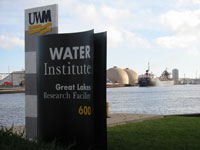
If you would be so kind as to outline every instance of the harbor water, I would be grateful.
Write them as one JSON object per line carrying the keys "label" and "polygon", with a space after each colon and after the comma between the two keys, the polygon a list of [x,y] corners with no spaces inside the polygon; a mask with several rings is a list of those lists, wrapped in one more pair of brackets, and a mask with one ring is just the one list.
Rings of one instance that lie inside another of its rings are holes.
{"label": "harbor water", "polygon": [[[111,114],[116,113],[152,114],[160,114],[164,115],[173,114],[200,113],[200,85],[173,85],[175,86],[163,87],[134,87],[112,88],[107,88],[107,100],[109,103],[109,109]],[[24,93],[19,93],[15,94],[0,94],[0,125],[6,126],[10,126],[14,125],[16,126],[25,124],[25,97]]]}
{"label": "harbor water", "polygon": [[23,93],[16,93],[14,94],[0,94],[0,126],[7,126],[9,127],[13,125],[14,126],[24,125],[25,123],[25,94]]}
{"label": "harbor water", "polygon": [[163,115],[176,114],[200,113],[200,85],[173,85],[175,86],[157,87],[135,87],[115,88],[111,88],[107,89],[107,101],[109,102],[110,106],[110,113],[126,113],[149,114],[159,114]]}

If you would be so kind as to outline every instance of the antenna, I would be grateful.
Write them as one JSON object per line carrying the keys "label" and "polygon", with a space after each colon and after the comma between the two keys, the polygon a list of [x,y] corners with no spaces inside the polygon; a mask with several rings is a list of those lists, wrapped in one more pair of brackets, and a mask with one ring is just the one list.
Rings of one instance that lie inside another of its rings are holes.
{"label": "antenna", "polygon": [[150,72],[150,65],[148,61],[148,69]]}

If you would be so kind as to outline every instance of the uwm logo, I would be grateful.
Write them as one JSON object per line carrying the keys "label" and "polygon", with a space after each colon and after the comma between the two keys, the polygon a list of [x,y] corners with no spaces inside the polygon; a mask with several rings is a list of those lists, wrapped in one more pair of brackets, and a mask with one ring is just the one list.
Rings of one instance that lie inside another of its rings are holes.
{"label": "uwm logo", "polygon": [[[52,31],[51,15],[51,11],[50,10],[46,10],[46,11],[29,13],[28,15],[29,19],[29,25],[30,23],[29,30],[29,34],[32,34],[40,32],[40,34],[45,34],[47,32]],[[45,23],[47,24],[44,24]]]}

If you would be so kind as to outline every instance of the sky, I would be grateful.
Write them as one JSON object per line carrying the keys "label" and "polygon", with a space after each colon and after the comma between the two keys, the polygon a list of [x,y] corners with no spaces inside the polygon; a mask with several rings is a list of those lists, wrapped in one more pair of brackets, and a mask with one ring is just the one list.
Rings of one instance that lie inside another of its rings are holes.
{"label": "sky", "polygon": [[24,39],[24,11],[25,9],[54,4],[58,4],[58,28],[59,33],[68,33],[85,31],[93,29],[97,32],[107,31],[107,67],[108,69],[114,66],[122,68],[130,68],[134,70],[139,74],[143,74],[148,66],[148,61],[150,64],[150,69],[155,75],[160,76],[162,72],[167,68],[170,72],[176,67],[179,71],[179,76],[193,78],[200,77],[200,0],[115,0],[33,0],[18,0],[17,2],[14,0],[0,0],[0,73],[24,70],[25,66]]}

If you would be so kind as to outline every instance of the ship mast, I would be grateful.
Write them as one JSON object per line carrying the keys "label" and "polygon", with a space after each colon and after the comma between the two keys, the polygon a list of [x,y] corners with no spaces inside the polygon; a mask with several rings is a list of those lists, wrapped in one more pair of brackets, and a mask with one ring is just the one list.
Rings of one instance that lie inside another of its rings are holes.
{"label": "ship mast", "polygon": [[148,61],[148,71],[150,71],[150,65]]}

